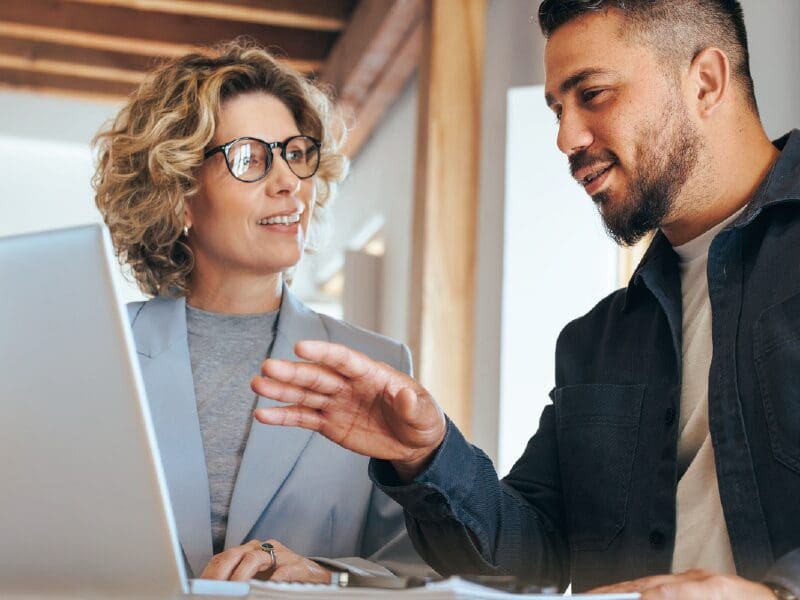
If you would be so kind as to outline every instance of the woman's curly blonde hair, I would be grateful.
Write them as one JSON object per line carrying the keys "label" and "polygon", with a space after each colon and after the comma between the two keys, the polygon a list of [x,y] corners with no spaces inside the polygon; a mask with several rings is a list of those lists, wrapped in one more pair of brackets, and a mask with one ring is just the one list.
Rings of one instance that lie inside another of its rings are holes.
{"label": "woman's curly blonde hair", "polygon": [[321,140],[321,162],[314,179],[317,190],[317,209],[313,213],[314,227],[318,228],[325,220],[325,208],[333,198],[348,169],[348,159],[341,153],[347,128],[326,94],[293,69],[278,62],[269,52],[254,44],[237,40],[211,48],[201,50],[164,63],[149,74],[116,117],[93,141],[99,153],[93,182],[96,204],[109,228],[120,262],[128,264],[142,291],[152,295],[182,296],[188,294],[188,280],[194,265],[193,252],[182,235],[185,201],[198,191],[196,173],[204,159],[204,152],[214,135],[220,108],[226,100],[243,93],[261,91],[273,95],[289,108],[301,133]]}

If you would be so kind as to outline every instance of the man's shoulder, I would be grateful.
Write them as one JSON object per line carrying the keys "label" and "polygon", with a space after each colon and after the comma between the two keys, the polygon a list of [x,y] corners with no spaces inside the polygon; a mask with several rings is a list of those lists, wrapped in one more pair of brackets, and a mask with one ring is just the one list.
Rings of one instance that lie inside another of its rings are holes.
{"label": "man's shoulder", "polygon": [[604,334],[608,328],[616,326],[624,317],[624,312],[628,288],[621,288],[611,293],[596,304],[585,314],[571,321],[563,328],[559,337],[559,344],[574,339],[585,343],[587,339],[596,339]]}

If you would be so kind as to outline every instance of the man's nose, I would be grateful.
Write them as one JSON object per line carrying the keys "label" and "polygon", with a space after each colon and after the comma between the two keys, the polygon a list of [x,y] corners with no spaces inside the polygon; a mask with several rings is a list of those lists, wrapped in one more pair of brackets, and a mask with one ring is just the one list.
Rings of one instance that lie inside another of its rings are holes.
{"label": "man's nose", "polygon": [[593,140],[593,136],[585,121],[580,117],[579,113],[572,111],[571,112],[563,111],[560,120],[557,141],[558,148],[569,157],[591,146]]}

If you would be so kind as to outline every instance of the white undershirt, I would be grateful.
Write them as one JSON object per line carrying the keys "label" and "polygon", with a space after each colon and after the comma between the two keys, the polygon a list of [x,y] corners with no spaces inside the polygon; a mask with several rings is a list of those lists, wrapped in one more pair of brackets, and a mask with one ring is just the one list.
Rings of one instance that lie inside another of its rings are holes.
{"label": "white undershirt", "polygon": [[683,311],[682,334],[682,377],[678,446],[677,527],[672,572],[682,572],[692,568],[702,568],[732,574],[736,572],[719,493],[713,448],[708,421],[708,395],[709,373],[713,350],[712,333],[712,313],[708,289],[707,266],[708,253],[711,242],[720,231],[739,216],[741,210],[724,221],[698,237],[674,249],[680,258]]}

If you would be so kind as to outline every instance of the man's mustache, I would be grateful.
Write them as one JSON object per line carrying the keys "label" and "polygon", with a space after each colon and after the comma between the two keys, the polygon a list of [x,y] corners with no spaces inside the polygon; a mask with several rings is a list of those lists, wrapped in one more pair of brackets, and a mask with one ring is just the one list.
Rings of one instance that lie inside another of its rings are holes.
{"label": "man's mustache", "polygon": [[582,150],[569,157],[570,170],[573,177],[575,177],[576,172],[582,168],[589,167],[599,164],[607,164],[611,163],[616,164],[620,162],[616,154],[610,151],[606,150],[591,154],[586,150]]}

